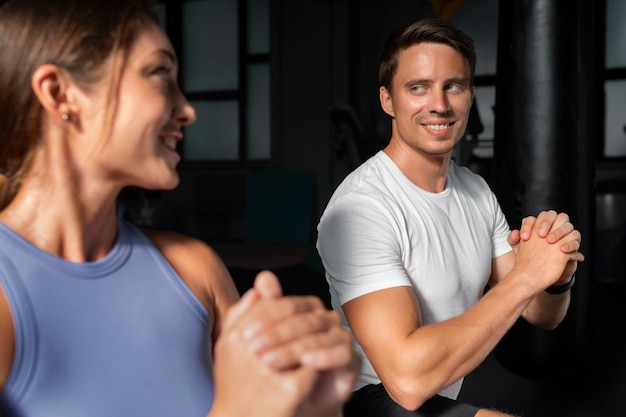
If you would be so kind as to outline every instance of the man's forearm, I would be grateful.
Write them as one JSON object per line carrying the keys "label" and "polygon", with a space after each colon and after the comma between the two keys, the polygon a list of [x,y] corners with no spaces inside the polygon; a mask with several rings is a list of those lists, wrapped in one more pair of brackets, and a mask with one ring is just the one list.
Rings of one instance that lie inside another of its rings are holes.
{"label": "man's forearm", "polygon": [[561,294],[550,294],[546,292],[541,293],[534,297],[522,314],[525,320],[536,326],[547,330],[551,330],[557,327],[565,317],[569,307],[571,296],[571,289]]}

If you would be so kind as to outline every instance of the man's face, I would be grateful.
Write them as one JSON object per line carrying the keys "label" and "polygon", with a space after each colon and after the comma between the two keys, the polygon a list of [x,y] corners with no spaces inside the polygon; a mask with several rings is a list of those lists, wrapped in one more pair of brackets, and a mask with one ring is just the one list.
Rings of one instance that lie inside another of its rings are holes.
{"label": "man's face", "polygon": [[450,46],[434,43],[420,43],[400,52],[397,71],[392,81],[392,91],[388,91],[385,87],[381,87],[380,92],[381,105],[386,113],[393,117],[393,133],[392,140],[399,140],[411,148],[425,155],[437,156],[451,153],[454,146],[464,135],[473,98],[474,90],[470,83],[469,67],[463,56]]}

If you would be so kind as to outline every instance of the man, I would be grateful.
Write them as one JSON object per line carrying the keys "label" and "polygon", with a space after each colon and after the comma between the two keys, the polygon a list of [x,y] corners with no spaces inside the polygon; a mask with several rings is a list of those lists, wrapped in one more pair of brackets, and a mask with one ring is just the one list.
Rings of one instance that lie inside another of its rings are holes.
{"label": "man", "polygon": [[566,315],[576,263],[585,259],[579,251],[580,237],[566,214],[549,211],[525,219],[520,230],[511,232],[496,199],[483,178],[452,162],[452,150],[464,134],[474,93],[473,78],[476,58],[472,40],[459,30],[435,19],[426,19],[392,34],[385,45],[379,69],[381,107],[391,117],[392,135],[388,145],[349,175],[336,190],[319,222],[317,246],[325,268],[333,306],[342,316],[345,325],[352,333],[364,364],[352,398],[345,408],[346,417],[377,415],[410,416],[501,416],[505,414],[455,402],[464,377],[479,365],[520,316],[541,328],[553,329]]}

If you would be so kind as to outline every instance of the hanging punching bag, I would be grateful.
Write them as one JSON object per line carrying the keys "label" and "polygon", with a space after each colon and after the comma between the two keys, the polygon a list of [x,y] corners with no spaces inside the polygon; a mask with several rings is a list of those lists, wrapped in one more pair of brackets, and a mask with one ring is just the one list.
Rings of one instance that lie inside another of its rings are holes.
{"label": "hanging punching bag", "polygon": [[578,267],[576,284],[572,291],[572,300],[566,318],[557,329],[551,331],[541,330],[520,319],[495,349],[495,355],[502,365],[520,375],[535,379],[542,379],[570,368],[575,369],[585,354],[588,326],[591,255],[590,244],[592,240],[594,145],[590,128],[596,126],[596,62],[593,46],[595,29],[592,6],[583,0],[500,0],[499,16],[494,148],[494,189],[511,227],[519,228],[522,218],[549,209],[568,213],[573,224],[583,235],[582,251],[588,259]]}

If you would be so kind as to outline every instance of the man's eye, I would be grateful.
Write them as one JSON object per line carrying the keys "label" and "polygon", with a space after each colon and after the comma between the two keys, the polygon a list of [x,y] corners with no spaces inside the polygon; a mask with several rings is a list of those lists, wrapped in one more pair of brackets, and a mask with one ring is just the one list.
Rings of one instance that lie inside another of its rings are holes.
{"label": "man's eye", "polygon": [[421,85],[416,85],[411,87],[410,86],[410,91],[416,93],[420,93],[424,91],[425,89],[425,87]]}
{"label": "man's eye", "polygon": [[448,92],[449,91],[456,92],[460,92],[464,91],[464,89],[463,85],[459,84],[452,84],[447,87]]}

